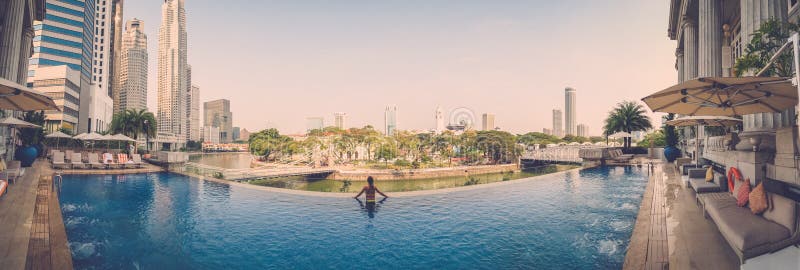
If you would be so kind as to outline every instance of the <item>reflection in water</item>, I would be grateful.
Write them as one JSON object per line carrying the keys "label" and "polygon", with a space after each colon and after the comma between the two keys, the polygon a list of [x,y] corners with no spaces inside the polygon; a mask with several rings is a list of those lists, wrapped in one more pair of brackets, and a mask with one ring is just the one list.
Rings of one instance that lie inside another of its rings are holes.
{"label": "reflection in water", "polygon": [[384,197],[384,198],[378,201],[377,203],[373,202],[367,202],[366,204],[359,199],[360,198],[355,198],[355,199],[359,204],[361,208],[362,209],[366,212],[369,218],[373,218],[375,217],[375,213],[377,213],[378,209],[388,198]]}
{"label": "reflection in water", "polygon": [[198,154],[190,156],[190,161],[196,163],[229,169],[239,169],[250,168],[250,165],[253,159],[249,153],[215,153],[213,154]]}

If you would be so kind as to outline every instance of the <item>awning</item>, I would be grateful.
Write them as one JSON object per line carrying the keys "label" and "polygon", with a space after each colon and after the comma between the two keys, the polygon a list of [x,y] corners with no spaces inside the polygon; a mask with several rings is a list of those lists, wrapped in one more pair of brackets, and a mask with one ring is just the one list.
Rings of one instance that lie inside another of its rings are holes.
{"label": "awning", "polygon": [[0,78],[0,109],[5,109],[21,111],[48,110],[59,110],[58,107],[51,98],[37,91],[18,84],[12,81]]}
{"label": "awning", "polygon": [[722,116],[686,116],[688,117],[683,117],[672,120],[666,122],[666,124],[674,126],[695,126],[699,125],[706,126],[721,126],[726,127],[735,126],[741,124],[743,120],[735,118]]}

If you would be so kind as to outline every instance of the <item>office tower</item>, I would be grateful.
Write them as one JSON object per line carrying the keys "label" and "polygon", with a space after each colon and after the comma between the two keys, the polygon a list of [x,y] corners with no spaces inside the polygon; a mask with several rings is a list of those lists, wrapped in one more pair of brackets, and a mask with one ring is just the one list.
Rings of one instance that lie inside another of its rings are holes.
{"label": "office tower", "polygon": [[79,132],[106,132],[113,116],[114,98],[112,93],[119,90],[114,88],[114,80],[119,78],[118,70],[114,69],[119,67],[119,48],[122,33],[116,31],[122,27],[116,23],[122,19],[121,0],[93,0],[95,8],[95,15],[93,25],[94,33],[92,59],[91,86],[88,95],[81,94],[80,105]]}
{"label": "office tower", "polygon": [[489,130],[494,130],[496,126],[495,125],[495,116],[494,114],[484,113],[482,116],[482,130],[486,131]]}
{"label": "office tower", "polygon": [[577,123],[576,114],[576,90],[572,88],[568,87],[565,90],[565,131],[566,135],[576,135],[576,127]]}
{"label": "office tower", "polygon": [[232,132],[232,137],[233,141],[239,141],[241,138],[241,134],[240,136],[241,131],[240,127],[233,127]]}
{"label": "office tower", "polygon": [[397,119],[396,121],[397,113],[397,106],[395,105],[391,105],[386,107],[384,116],[385,124],[385,135],[388,136],[392,136],[394,133],[397,127]]}
{"label": "office tower", "polygon": [[217,144],[221,143],[220,138],[221,137],[220,133],[220,129],[217,127],[208,126],[204,126],[203,129],[203,133],[202,140],[207,143]]}
{"label": "office tower", "polygon": [[552,132],[552,130],[547,128],[543,128],[542,130],[542,134],[543,133],[547,135],[553,135]]}
{"label": "office tower", "polygon": [[188,140],[193,141],[199,141],[200,139],[201,128],[200,121],[200,100],[200,88],[196,85],[191,85],[191,91],[188,96],[190,100],[189,109],[189,114],[188,135]]}
{"label": "office tower", "polygon": [[444,113],[442,108],[437,106],[435,113],[435,124],[436,122],[435,132],[436,134],[440,134],[446,130],[446,126],[444,120]]}
{"label": "office tower", "polygon": [[[122,52],[124,44],[122,40],[125,33],[124,29],[125,25],[123,18],[123,8],[124,0],[113,0],[113,5],[111,8],[111,13],[113,14],[112,27],[110,28],[112,32],[110,36],[113,39],[110,44],[112,57],[112,65],[109,73],[111,82],[109,95],[112,99],[114,110],[116,113],[119,102],[119,96],[122,86],[121,80]],[[105,2],[108,0],[95,0],[98,2]]]}
{"label": "office tower", "polygon": [[[34,35],[33,40],[34,52],[30,60],[27,75],[28,86],[43,92],[55,100],[61,111],[46,111],[46,119],[48,131],[64,127],[73,131],[80,131],[84,132],[89,129],[79,129],[78,125],[80,120],[88,121],[89,106],[80,107],[82,102],[91,103],[92,82],[95,22],[95,8],[94,1],[75,0],[69,1],[47,0],[44,20],[33,22]],[[65,66],[72,70],[66,70],[62,68],[47,68],[45,67]],[[36,76],[40,69],[43,74]]]}
{"label": "office tower", "polygon": [[230,101],[225,99],[220,99],[207,102],[204,103],[204,126],[209,127],[215,127],[219,128],[219,137],[221,143],[228,143],[232,141],[232,114],[230,110]]}
{"label": "office tower", "polygon": [[581,124],[577,125],[577,136],[582,137],[589,137],[588,134],[588,126],[584,124]]}
{"label": "office tower", "polygon": [[127,22],[126,30],[122,38],[122,42],[120,58],[119,82],[120,86],[114,95],[115,113],[117,113],[128,110],[137,110],[147,109],[147,91],[148,69],[147,37],[144,32],[144,25],[143,21],[133,18]]}
{"label": "office tower", "polygon": [[245,141],[249,141],[250,135],[251,133],[245,128],[240,129],[239,140]]}
{"label": "office tower", "polygon": [[343,112],[336,112],[338,113],[334,113],[335,126],[338,128],[343,130],[346,129],[346,120],[347,114]]}
{"label": "office tower", "polygon": [[184,0],[164,0],[162,7],[162,21],[159,30],[158,81],[158,95],[157,118],[159,132],[171,135],[178,139],[185,138],[186,113],[187,109],[186,95],[188,87],[187,68],[187,44],[186,21],[184,5]]}
{"label": "office tower", "polygon": [[306,120],[306,131],[309,132],[315,130],[322,130],[324,127],[324,118],[322,117],[308,117]]}
{"label": "office tower", "polygon": [[555,108],[552,112],[553,116],[552,117],[552,135],[559,137],[559,138],[564,137],[563,123],[562,118],[562,111]]}

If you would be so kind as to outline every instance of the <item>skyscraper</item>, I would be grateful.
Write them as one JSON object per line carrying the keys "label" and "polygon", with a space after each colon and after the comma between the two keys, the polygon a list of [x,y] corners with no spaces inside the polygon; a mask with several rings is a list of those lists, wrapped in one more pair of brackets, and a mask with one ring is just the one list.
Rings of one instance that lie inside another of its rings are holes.
{"label": "skyscraper", "polygon": [[185,0],[164,0],[162,7],[162,21],[159,31],[158,79],[158,95],[157,118],[159,133],[164,133],[172,135],[179,139],[185,137],[186,113],[187,109],[186,95],[188,91],[187,81],[187,44],[186,21],[184,5]]}
{"label": "skyscraper", "polygon": [[565,90],[565,131],[566,135],[576,135],[576,127],[577,123],[576,114],[576,90],[568,86]]}
{"label": "skyscraper", "polygon": [[334,113],[334,125],[338,128],[343,130],[346,129],[346,122],[347,114],[343,112],[336,112],[338,113]]}
{"label": "skyscraper", "polygon": [[435,134],[439,134],[445,131],[446,128],[444,120],[444,113],[442,108],[438,106],[437,107],[435,113],[435,119],[436,123]]}
{"label": "skyscraper", "polygon": [[552,120],[552,134],[550,134],[560,138],[564,136],[563,124],[562,117],[562,111],[557,109],[555,109],[551,112],[553,113]]}
{"label": "skyscraper", "polygon": [[582,137],[589,137],[588,132],[588,126],[584,124],[581,124],[577,125],[577,136]]}
{"label": "skyscraper", "polygon": [[496,126],[495,125],[495,116],[494,114],[484,113],[482,116],[482,130],[486,131],[489,130],[494,130]]}
{"label": "skyscraper", "polygon": [[144,25],[143,21],[133,18],[127,22],[126,31],[122,38],[122,51],[120,55],[119,90],[115,92],[115,113],[131,109],[136,110],[147,109],[147,89],[148,67],[147,37],[144,32]]}
{"label": "skyscraper", "polygon": [[188,132],[189,134],[188,139],[192,141],[199,141],[201,136],[200,115],[199,103],[200,97],[200,88],[196,85],[191,85],[191,91],[189,94],[190,99],[189,110],[189,128]]}
{"label": "skyscraper", "polygon": [[392,136],[394,133],[397,127],[397,122],[396,118],[397,114],[397,106],[395,105],[386,106],[384,118],[385,122],[385,135],[388,136]]}
{"label": "skyscraper", "polygon": [[[69,1],[47,0],[44,20],[33,22],[34,35],[33,39],[34,53],[29,61],[28,86],[43,92],[54,99],[60,110],[45,111],[46,123],[46,130],[53,130],[63,127],[77,131],[81,113],[81,99],[90,98],[93,66],[92,62],[93,44],[95,28],[95,9],[94,1],[77,0]],[[44,73],[37,77],[40,68],[50,67],[65,66],[72,70],[46,68]],[[88,116],[88,107],[84,111]]]}
{"label": "skyscraper", "polygon": [[215,127],[219,128],[220,143],[228,143],[232,141],[232,114],[230,110],[230,101],[226,99],[220,99],[207,102],[204,103],[204,127]]}
{"label": "skyscraper", "polygon": [[119,58],[121,38],[121,25],[122,11],[122,0],[91,0],[95,5],[95,14],[93,26],[94,34],[92,60],[91,86],[88,95],[81,94],[80,107],[79,132],[101,132],[106,131],[113,117],[114,100],[112,92],[120,90],[114,88],[114,80],[119,78],[119,72],[114,68],[119,68]]}

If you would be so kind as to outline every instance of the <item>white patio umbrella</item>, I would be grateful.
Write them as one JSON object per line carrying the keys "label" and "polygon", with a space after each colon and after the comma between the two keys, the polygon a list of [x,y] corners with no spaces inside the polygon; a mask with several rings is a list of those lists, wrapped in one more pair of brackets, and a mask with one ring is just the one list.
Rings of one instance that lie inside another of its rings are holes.
{"label": "white patio umbrella", "polygon": [[[687,116],[665,122],[667,123],[665,124],[679,127],[690,126],[697,126],[698,131],[703,126],[717,126],[728,127],[735,126],[741,124],[742,120],[741,119],[723,116]],[[695,157],[695,162],[697,162],[699,158],[699,153],[701,141],[701,137],[697,136],[696,141],[696,152],[698,153]]]}
{"label": "white patio umbrella", "polygon": [[623,138],[632,137],[632,135],[631,134],[627,132],[621,131],[622,132],[618,132],[611,135],[609,135],[609,137],[614,138]]}
{"label": "white patio umbrella", "polygon": [[45,138],[51,139],[55,139],[57,143],[56,148],[57,149],[59,148],[60,140],[63,139],[72,139],[72,136],[69,135],[59,131],[55,131],[55,132],[45,135]]}
{"label": "white patio umbrella", "polygon": [[657,92],[642,99],[653,112],[660,112],[694,116],[738,116],[757,113],[781,112],[797,105],[798,101],[798,91],[789,78],[773,77],[703,77],[686,81]]}
{"label": "white patio umbrella", "polygon": [[37,91],[3,78],[0,78],[0,109],[6,109],[22,111],[43,110],[59,110],[59,108],[51,98]]}
{"label": "white patio umbrella", "polygon": [[[121,142],[134,142],[137,141],[123,134],[116,134],[111,137],[116,141]],[[118,146],[119,148],[119,143]]]}
{"label": "white patio umbrella", "polygon": [[[73,137],[73,139],[80,140],[86,142],[102,141],[103,139],[102,138],[103,136],[97,133],[93,132],[89,133],[82,133],[77,135]],[[94,150],[94,143],[92,143],[92,150]]]}
{"label": "white patio umbrella", "polygon": [[41,128],[41,126],[28,122],[12,117],[8,117],[6,118],[0,119],[0,126],[8,126],[16,128]]}

